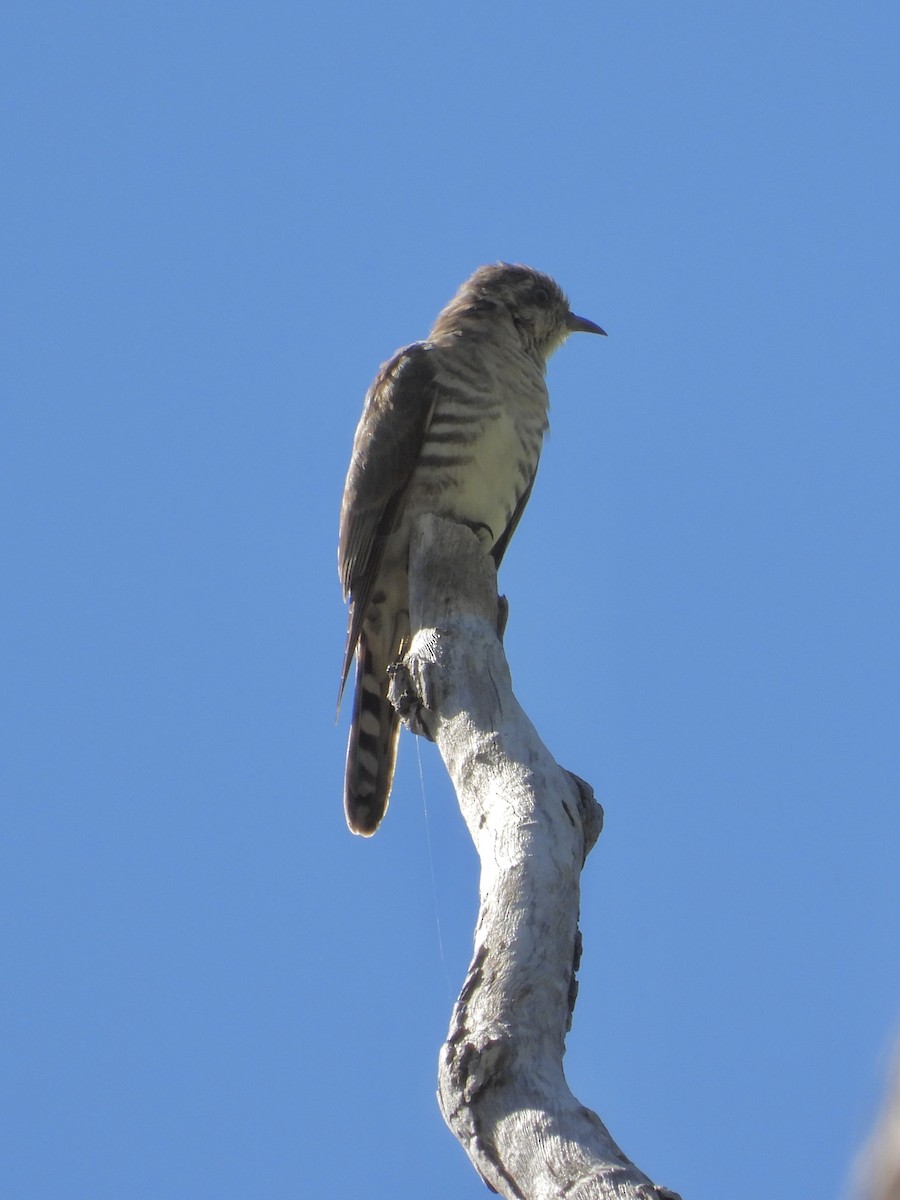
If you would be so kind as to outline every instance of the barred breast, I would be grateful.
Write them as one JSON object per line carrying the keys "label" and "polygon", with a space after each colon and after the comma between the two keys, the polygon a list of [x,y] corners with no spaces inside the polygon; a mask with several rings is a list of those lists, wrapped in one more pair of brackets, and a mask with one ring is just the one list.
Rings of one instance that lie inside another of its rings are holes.
{"label": "barred breast", "polygon": [[437,392],[434,412],[412,480],[407,506],[409,515],[428,511],[478,527],[491,547],[501,537],[534,476],[548,419],[548,394],[543,377],[528,360],[502,362],[503,370],[461,372],[455,362],[452,370],[442,366],[436,374]]}

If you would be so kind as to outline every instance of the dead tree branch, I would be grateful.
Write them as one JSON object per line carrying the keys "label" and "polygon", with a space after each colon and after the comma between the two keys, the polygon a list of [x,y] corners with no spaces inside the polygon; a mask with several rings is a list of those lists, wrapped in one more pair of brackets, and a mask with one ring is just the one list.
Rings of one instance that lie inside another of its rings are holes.
{"label": "dead tree branch", "polygon": [[499,635],[495,568],[474,535],[465,528],[427,515],[416,523],[410,553],[410,613],[414,636],[411,650],[394,681],[395,699],[414,727],[436,740],[481,861],[480,906],[472,960],[439,1062],[439,1102],[446,1121],[490,1189],[515,1200],[606,1200],[658,1200],[675,1195],[653,1184],[617,1147],[599,1117],[576,1101],[564,1078],[562,1060],[576,995],[575,974],[582,945],[578,928],[580,871],[601,829],[602,812],[589,787],[557,765],[514,696]]}

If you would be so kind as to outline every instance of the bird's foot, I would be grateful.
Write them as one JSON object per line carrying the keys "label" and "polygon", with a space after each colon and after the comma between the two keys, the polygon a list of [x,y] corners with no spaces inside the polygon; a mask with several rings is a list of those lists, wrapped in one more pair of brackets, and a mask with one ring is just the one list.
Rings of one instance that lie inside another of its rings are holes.
{"label": "bird's foot", "polygon": [[483,522],[475,521],[464,521],[459,522],[469,528],[478,539],[487,552],[491,551],[496,541],[494,534],[490,526]]}
{"label": "bird's foot", "polygon": [[431,741],[435,740],[431,730],[435,715],[420,698],[412,675],[405,663],[397,662],[388,666],[387,671],[389,676],[388,699],[404,723],[414,734],[425,737]]}

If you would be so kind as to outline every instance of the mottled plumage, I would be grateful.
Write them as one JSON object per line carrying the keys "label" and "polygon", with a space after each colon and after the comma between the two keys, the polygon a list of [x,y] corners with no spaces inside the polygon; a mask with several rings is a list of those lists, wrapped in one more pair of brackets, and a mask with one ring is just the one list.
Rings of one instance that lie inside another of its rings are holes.
{"label": "mottled plumage", "polygon": [[383,366],[368,392],[356,435],[342,502],[338,559],[343,593],[350,601],[349,626],[341,680],[342,692],[355,653],[357,678],[345,776],[345,811],[350,829],[365,836],[374,833],[388,806],[399,732],[398,719],[387,698],[388,667],[407,651],[409,639],[407,560],[411,518],[427,511],[472,526],[498,565],[529,496],[537,468],[549,405],[545,379],[546,360],[572,331],[603,332],[599,327],[571,313],[566,297],[552,279],[530,268],[500,263],[478,269],[440,313],[427,340],[405,347]]}

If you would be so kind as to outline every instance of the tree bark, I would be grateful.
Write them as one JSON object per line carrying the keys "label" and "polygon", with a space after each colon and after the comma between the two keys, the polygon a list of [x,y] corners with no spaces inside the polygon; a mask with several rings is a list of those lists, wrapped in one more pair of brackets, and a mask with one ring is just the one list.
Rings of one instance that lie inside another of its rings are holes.
{"label": "tree bark", "polygon": [[489,1188],[512,1200],[672,1198],[675,1194],[652,1183],[618,1148],[598,1116],[578,1102],[566,1084],[561,1060],[577,992],[575,977],[582,945],[578,927],[580,871],[602,827],[602,811],[589,786],[559,767],[514,697],[499,633],[495,567],[472,531],[427,515],[416,522],[410,552],[411,649],[394,680],[393,699],[412,727],[437,742],[481,862],[480,905],[472,960],[440,1054],[438,1098],[443,1116]]}

